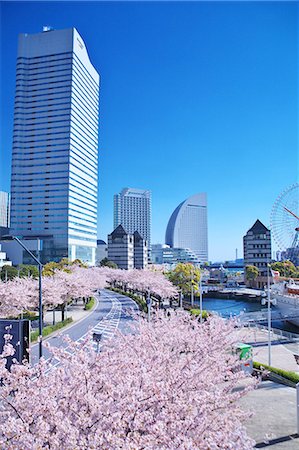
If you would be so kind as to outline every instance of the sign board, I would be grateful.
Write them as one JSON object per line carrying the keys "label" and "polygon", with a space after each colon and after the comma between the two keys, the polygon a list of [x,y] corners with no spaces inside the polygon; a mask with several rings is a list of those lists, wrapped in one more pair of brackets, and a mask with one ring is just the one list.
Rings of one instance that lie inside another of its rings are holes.
{"label": "sign board", "polygon": [[2,353],[5,342],[4,335],[8,334],[12,335],[12,339],[10,341],[11,345],[14,347],[15,351],[14,355],[7,357],[6,369],[10,369],[14,359],[21,363],[25,360],[29,361],[30,330],[30,321],[26,319],[14,320],[4,319],[0,319],[0,353]]}
{"label": "sign board", "polygon": [[100,342],[102,338],[102,334],[100,333],[93,333],[93,340],[96,342]]}

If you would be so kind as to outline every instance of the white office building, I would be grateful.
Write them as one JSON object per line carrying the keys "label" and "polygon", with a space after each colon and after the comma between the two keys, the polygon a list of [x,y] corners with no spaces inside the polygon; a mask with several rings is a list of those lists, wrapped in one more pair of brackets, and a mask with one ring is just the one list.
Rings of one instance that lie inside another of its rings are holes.
{"label": "white office building", "polygon": [[190,197],[184,201],[175,209],[170,218],[166,230],[165,243],[173,248],[178,248],[189,249],[199,258],[200,262],[208,262],[208,240],[207,217],[207,198],[206,193],[199,193]]}
{"label": "white office building", "polygon": [[151,192],[148,190],[144,190],[132,188],[125,188],[118,194],[114,195],[114,228],[121,224],[128,233],[132,234],[136,231],[138,231],[142,238],[146,240],[149,249],[150,249],[151,233]]}
{"label": "white office building", "polygon": [[10,198],[9,193],[2,191],[0,191],[0,227],[9,228],[10,224]]}
{"label": "white office building", "polygon": [[97,242],[98,147],[99,81],[99,74],[91,64],[85,44],[76,29],[54,30],[44,27],[44,32],[36,34],[23,34],[19,36],[15,102],[11,191],[11,233],[29,238],[41,238],[43,242],[41,256],[42,262],[57,261],[64,257],[68,257],[72,260],[78,258],[94,265]]}

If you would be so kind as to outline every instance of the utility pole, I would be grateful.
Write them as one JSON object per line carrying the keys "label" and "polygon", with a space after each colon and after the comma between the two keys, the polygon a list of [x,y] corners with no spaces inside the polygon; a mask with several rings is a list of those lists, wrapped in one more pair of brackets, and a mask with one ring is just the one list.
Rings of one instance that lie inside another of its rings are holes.
{"label": "utility pole", "polygon": [[194,276],[194,269],[192,264],[191,280],[191,306],[194,307],[194,288],[193,284]]}
{"label": "utility pole", "polygon": [[271,308],[270,289],[270,283],[269,268],[269,264],[267,264],[267,291],[268,311],[268,365],[271,366]]}
{"label": "utility pole", "polygon": [[199,266],[200,274],[200,286],[199,284],[200,290],[200,323],[204,322],[203,321],[202,308],[203,308],[202,301],[202,274],[201,265]]}
{"label": "utility pole", "polygon": [[148,321],[149,323],[151,320],[151,305],[152,301],[151,300],[150,294],[148,291],[146,303],[147,303]]}

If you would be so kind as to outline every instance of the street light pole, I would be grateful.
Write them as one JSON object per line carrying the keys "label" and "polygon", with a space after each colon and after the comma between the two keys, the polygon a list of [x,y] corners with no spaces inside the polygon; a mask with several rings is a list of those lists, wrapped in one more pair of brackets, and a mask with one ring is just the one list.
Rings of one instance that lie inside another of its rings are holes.
{"label": "street light pole", "polygon": [[268,312],[268,365],[271,366],[271,308],[270,289],[270,283],[269,268],[269,264],[267,264],[267,290]]}
{"label": "street light pole", "polygon": [[[41,262],[40,261],[24,244],[18,237],[8,235],[10,236],[5,236],[1,237],[1,240],[6,241],[10,241],[15,240],[32,258],[38,265],[39,269],[39,358],[43,357],[42,356],[42,338],[43,320],[43,316],[42,293],[42,271],[43,267]],[[38,253],[39,255],[40,245],[40,239],[38,239]]]}
{"label": "street light pole", "polygon": [[147,302],[146,300],[147,306],[148,318],[148,322],[152,321],[151,320],[151,299],[149,291],[147,294]]}
{"label": "street light pole", "polygon": [[194,304],[194,291],[193,280],[194,278],[193,265],[192,266],[191,282],[191,305],[193,308]]}
{"label": "street light pole", "polygon": [[201,266],[199,266],[200,272],[200,323],[204,322],[203,321],[202,308],[203,307],[202,302],[202,273]]}

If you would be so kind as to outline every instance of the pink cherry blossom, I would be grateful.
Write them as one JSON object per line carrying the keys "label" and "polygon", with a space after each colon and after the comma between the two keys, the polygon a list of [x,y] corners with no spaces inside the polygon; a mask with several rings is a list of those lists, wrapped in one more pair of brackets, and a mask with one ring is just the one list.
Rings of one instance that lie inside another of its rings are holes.
{"label": "pink cherry blossom", "polygon": [[69,342],[68,352],[62,348],[52,349],[53,355],[61,361],[56,369],[48,370],[50,362],[42,360],[39,365],[34,367],[15,365],[10,373],[4,368],[4,360],[0,365],[0,377],[4,381],[0,387],[1,402],[0,415],[0,445],[2,449],[112,449],[202,449],[253,449],[254,442],[247,436],[243,423],[247,416],[240,409],[236,401],[249,390],[236,390],[238,383],[246,377],[240,369],[240,363],[230,350],[237,339],[232,324],[217,318],[211,318],[203,324],[184,312],[171,314],[170,318],[159,315],[150,324],[143,320],[135,321],[139,332],[119,336],[109,342],[98,355],[89,340],[82,344]]}

